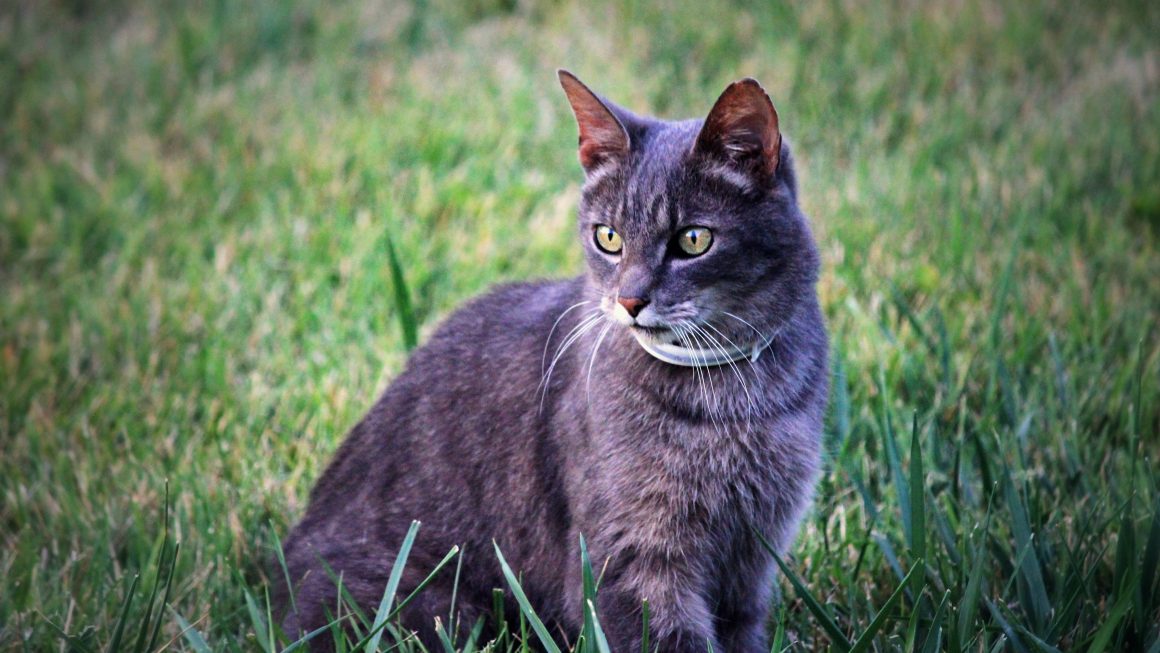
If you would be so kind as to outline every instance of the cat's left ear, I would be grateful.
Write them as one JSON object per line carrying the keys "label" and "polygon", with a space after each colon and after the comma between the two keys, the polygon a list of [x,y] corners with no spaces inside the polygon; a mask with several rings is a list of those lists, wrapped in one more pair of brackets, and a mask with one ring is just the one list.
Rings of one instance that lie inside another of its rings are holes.
{"label": "cat's left ear", "polygon": [[579,129],[579,158],[586,172],[590,173],[605,163],[615,163],[627,157],[630,151],[630,141],[628,131],[609,106],[578,79],[568,71],[560,69],[557,74],[573,110]]}
{"label": "cat's left ear", "polygon": [[721,95],[706,119],[694,147],[694,153],[727,163],[756,178],[762,185],[772,182],[779,164],[781,141],[777,113],[766,92],[755,79],[745,78],[729,85]]}

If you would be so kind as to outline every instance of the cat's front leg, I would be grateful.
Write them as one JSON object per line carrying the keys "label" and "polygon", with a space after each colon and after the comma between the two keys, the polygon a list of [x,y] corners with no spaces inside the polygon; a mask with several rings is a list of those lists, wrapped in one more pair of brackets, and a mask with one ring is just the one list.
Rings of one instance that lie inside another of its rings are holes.
{"label": "cat's front leg", "polygon": [[766,653],[769,649],[766,621],[769,612],[764,607],[754,604],[740,606],[730,614],[724,616],[719,623],[720,637],[725,650],[729,653]]}
{"label": "cat's front leg", "polygon": [[644,572],[641,567],[652,566],[637,559],[620,576],[600,587],[598,594],[598,614],[612,650],[633,653],[642,650],[643,621],[642,616],[642,602],[647,599],[649,607],[649,650],[661,653],[704,653],[710,650],[719,652],[724,650],[715,633],[712,613],[704,597],[692,584],[688,576],[672,570]]}
{"label": "cat's front leg", "polygon": [[715,622],[725,651],[732,653],[766,653],[769,649],[767,629],[768,610],[775,593],[775,583],[772,560],[760,553],[755,553],[752,558],[736,560],[720,581],[719,600],[715,612]]}

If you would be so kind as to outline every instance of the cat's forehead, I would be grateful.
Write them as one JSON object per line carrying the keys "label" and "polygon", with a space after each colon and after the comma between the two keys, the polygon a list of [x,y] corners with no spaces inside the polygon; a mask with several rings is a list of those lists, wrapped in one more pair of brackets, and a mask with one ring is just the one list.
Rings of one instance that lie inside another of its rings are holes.
{"label": "cat's forehead", "polygon": [[671,220],[671,212],[677,211],[688,190],[685,182],[689,176],[690,153],[701,121],[692,120],[680,122],[654,122],[642,136],[638,144],[637,160],[627,178],[627,183],[623,191],[626,211],[623,217],[639,228],[666,228]]}
{"label": "cat's forehead", "polygon": [[676,122],[655,121],[650,124],[648,129],[639,135],[637,175],[657,181],[661,178],[669,177],[681,173],[689,160],[689,156],[702,122],[701,120],[688,120]]}

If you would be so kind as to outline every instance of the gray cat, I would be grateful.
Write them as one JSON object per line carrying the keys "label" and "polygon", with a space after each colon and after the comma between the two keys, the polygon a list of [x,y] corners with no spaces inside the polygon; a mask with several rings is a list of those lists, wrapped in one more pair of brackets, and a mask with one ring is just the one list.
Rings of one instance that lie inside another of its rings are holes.
{"label": "gray cat", "polygon": [[[538,612],[561,643],[578,631],[582,620],[579,539],[584,535],[597,570],[604,568],[596,610],[614,652],[640,651],[642,599],[651,607],[650,640],[660,652],[698,651],[754,652],[767,650],[765,626],[773,585],[773,561],[754,534],[761,531],[782,552],[792,543],[819,471],[821,430],[828,389],[827,338],[815,291],[819,258],[806,218],[797,205],[797,186],[789,149],[781,136],[774,107],[758,82],[748,78],[728,86],[704,121],[668,122],[637,116],[597,96],[567,71],[558,74],[579,125],[579,156],[586,175],[578,212],[579,242],[587,257],[588,274],[572,280],[507,285],[469,303],[441,326],[350,434],[314,489],[306,515],[284,544],[295,602],[284,588],[277,599],[289,634],[317,628],[336,610],[336,588],[323,560],[365,611],[377,606],[397,549],[413,519],[423,521],[399,591],[406,595],[454,544],[466,552],[456,605],[465,628],[492,611],[492,589],[507,587],[491,544],[496,540]],[[434,619],[449,613],[454,573],[444,572],[403,611],[402,622],[434,651]]]}

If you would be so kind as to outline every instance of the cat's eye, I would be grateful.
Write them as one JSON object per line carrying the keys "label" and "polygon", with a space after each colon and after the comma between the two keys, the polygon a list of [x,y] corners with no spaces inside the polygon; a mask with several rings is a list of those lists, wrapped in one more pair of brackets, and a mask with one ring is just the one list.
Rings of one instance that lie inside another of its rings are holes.
{"label": "cat's eye", "polygon": [[678,246],[685,255],[692,256],[697,256],[703,254],[708,250],[712,242],[712,233],[709,229],[702,227],[691,227],[681,232],[678,236],[676,240]]}
{"label": "cat's eye", "polygon": [[621,237],[614,229],[607,225],[598,225],[595,229],[595,241],[598,247],[603,251],[610,254],[619,254],[624,244]]}

